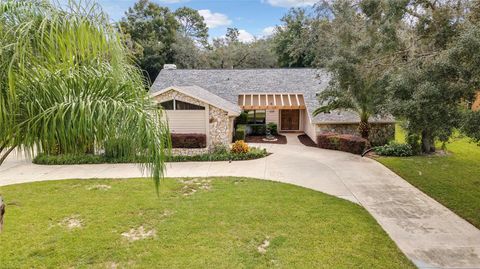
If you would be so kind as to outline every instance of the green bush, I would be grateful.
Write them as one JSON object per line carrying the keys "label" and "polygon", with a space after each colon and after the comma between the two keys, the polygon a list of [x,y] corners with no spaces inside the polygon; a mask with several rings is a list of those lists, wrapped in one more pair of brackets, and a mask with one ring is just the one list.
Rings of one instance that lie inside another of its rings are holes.
{"label": "green bush", "polygon": [[237,125],[237,129],[236,129],[234,137],[234,141],[243,140],[245,140],[246,136],[246,125]]}
{"label": "green bush", "polygon": [[[34,158],[33,163],[47,165],[61,165],[84,164],[120,163],[141,163],[145,162],[145,158],[139,156],[130,158],[109,158],[104,155],[92,155],[88,154],[84,155],[53,155],[39,154]],[[222,150],[215,152],[191,156],[170,156],[167,158],[167,162],[177,162],[200,161],[226,161],[251,160],[265,157],[270,154],[264,149],[252,147],[248,153],[232,153],[227,150],[226,152]]]}
{"label": "green bush", "polygon": [[241,114],[237,117],[235,121],[237,125],[238,124],[247,124],[248,120],[248,114],[245,112],[241,112]]}
{"label": "green bush", "polygon": [[374,149],[377,154],[384,156],[390,156],[405,157],[414,155],[412,148],[409,144],[402,144],[394,142],[390,142],[389,144],[383,146],[375,147]]}
{"label": "green bush", "polygon": [[414,155],[416,155],[420,153],[421,151],[420,136],[416,134],[408,134],[406,137],[406,142],[411,148]]}
{"label": "green bush", "polygon": [[266,125],[264,124],[257,124],[253,125],[249,125],[252,130],[252,135],[265,135],[266,133]]}
{"label": "green bush", "polygon": [[267,131],[268,129],[272,135],[277,135],[278,133],[278,131],[277,124],[272,122],[270,123],[268,123],[266,129],[267,127]]}

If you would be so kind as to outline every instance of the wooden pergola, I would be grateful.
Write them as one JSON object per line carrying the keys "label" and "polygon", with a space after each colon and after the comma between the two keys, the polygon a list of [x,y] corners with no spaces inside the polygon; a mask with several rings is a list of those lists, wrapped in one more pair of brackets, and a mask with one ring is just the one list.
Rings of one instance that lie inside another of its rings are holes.
{"label": "wooden pergola", "polygon": [[293,93],[247,93],[243,94],[239,94],[238,99],[238,105],[244,110],[248,110],[261,109],[265,110],[270,109],[305,109],[305,103],[304,99],[303,94]]}

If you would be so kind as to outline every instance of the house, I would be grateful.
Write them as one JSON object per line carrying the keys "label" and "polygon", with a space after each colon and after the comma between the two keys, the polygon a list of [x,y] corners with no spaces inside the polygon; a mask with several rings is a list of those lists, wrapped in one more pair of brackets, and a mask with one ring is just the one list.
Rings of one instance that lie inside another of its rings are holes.
{"label": "house", "polygon": [[[206,134],[207,148],[201,149],[182,149],[180,153],[193,154],[204,152],[215,145],[231,143],[234,130],[234,119],[240,115],[241,111],[248,113],[248,120],[250,124],[266,124],[272,122],[277,124],[279,132],[302,132],[306,134],[315,142],[318,133],[332,132],[346,134],[358,134],[357,130],[359,119],[358,114],[347,111],[336,111],[313,116],[313,112],[319,105],[316,94],[327,88],[329,81],[329,76],[327,72],[321,70],[304,68],[300,69],[238,69],[202,70],[182,70],[169,66],[160,72],[150,90],[151,95],[166,111],[171,132],[182,134]],[[395,121],[390,117],[374,117],[370,120],[372,124],[371,141],[376,144],[383,144],[394,137]]]}

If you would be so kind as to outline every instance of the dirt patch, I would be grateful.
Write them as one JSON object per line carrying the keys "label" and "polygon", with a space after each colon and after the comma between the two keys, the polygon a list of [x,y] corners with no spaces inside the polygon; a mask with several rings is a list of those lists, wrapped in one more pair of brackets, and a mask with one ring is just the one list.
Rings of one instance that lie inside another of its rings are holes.
{"label": "dirt patch", "polygon": [[100,190],[104,191],[112,189],[111,188],[111,186],[109,185],[100,184],[96,184],[94,185],[89,186],[88,185],[87,190]]}
{"label": "dirt patch", "polygon": [[72,215],[72,216],[65,218],[60,222],[57,224],[60,225],[62,227],[64,227],[70,230],[77,229],[83,227],[83,221],[80,217],[79,215]]}
{"label": "dirt patch", "polygon": [[299,135],[298,138],[301,143],[306,146],[311,147],[317,147],[316,143],[307,135],[305,134],[301,135]]}
{"label": "dirt patch", "polygon": [[267,249],[270,245],[269,237],[267,237],[262,243],[262,244],[257,247],[257,251],[261,254],[265,254],[267,251]]}
{"label": "dirt patch", "polygon": [[245,140],[246,140],[247,143],[255,143],[274,144],[287,144],[287,139],[285,136],[281,135],[277,135],[273,136],[278,140],[274,141],[266,141],[262,140],[267,136],[262,135],[264,136],[247,136]]}
{"label": "dirt patch", "polygon": [[211,183],[211,179],[207,179],[195,178],[194,179],[182,180],[182,183],[185,184],[182,188],[181,191],[184,196],[190,196],[196,193],[197,191],[202,190],[208,191],[212,189]]}
{"label": "dirt patch", "polygon": [[148,230],[148,231],[142,226],[139,227],[135,229],[133,228],[131,229],[127,232],[122,233],[121,235],[129,241],[131,242],[145,239],[152,238],[156,237],[156,232],[153,228],[153,230]]}

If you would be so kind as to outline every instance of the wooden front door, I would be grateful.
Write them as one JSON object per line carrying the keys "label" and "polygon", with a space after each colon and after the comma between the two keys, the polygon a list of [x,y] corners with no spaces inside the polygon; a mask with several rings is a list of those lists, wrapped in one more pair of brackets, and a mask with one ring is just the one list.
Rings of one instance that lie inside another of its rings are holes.
{"label": "wooden front door", "polygon": [[295,131],[299,130],[300,116],[300,110],[281,110],[281,130],[288,131]]}

